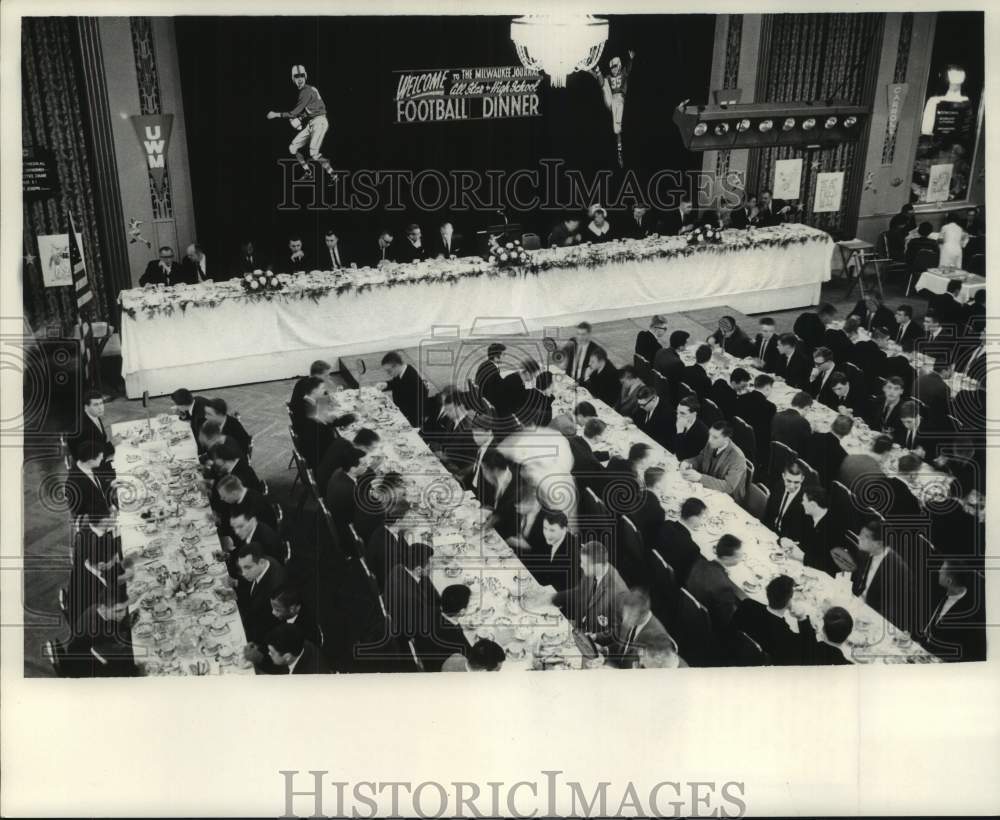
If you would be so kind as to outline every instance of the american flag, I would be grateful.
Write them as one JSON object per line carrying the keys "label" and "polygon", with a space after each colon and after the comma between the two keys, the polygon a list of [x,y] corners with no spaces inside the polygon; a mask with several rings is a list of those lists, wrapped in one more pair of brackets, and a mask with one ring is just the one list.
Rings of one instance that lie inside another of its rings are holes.
{"label": "american flag", "polygon": [[77,242],[77,236],[74,223],[70,215],[69,257],[73,280],[75,288],[78,311],[92,301],[93,295],[87,275],[85,263],[81,250]]}

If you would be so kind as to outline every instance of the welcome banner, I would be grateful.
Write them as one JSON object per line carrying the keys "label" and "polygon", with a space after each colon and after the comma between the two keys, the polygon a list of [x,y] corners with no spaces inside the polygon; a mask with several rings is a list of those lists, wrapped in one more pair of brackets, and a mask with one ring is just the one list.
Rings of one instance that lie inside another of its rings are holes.
{"label": "welcome banner", "polygon": [[397,81],[394,103],[396,123],[412,123],[533,117],[541,115],[539,89],[542,78],[538,72],[520,66],[500,66],[494,67],[456,68],[415,71],[396,71]]}
{"label": "welcome banner", "polygon": [[130,118],[135,129],[145,161],[146,166],[153,178],[155,184],[158,189],[162,187],[164,175],[166,168],[166,159],[169,146],[173,118],[173,114],[153,114],[149,115],[137,115]]}

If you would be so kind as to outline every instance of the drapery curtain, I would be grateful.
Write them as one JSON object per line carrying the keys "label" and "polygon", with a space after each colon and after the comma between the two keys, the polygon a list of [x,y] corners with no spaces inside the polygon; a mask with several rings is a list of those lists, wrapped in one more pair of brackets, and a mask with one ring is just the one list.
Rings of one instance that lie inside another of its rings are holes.
{"label": "drapery curtain", "polygon": [[[757,102],[789,102],[835,98],[859,105],[871,105],[874,93],[873,79],[877,72],[884,15],[873,13],[856,14],[778,14],[766,15],[755,98]],[[853,233],[859,191],[859,173],[863,167],[866,139],[811,150],[803,146],[781,146],[762,149],[756,152],[756,166],[751,175],[750,190],[760,191],[772,186],[775,162],[780,159],[804,158],[802,202],[805,208],[805,222],[834,234]],[[816,176],[820,171],[845,171],[844,190],[841,209],[832,213],[812,213]]]}
{"label": "drapery curtain", "polygon": [[92,319],[105,320],[112,315],[97,222],[96,199],[82,105],[83,96],[78,38],[75,18],[25,18],[22,22],[22,145],[49,149],[60,188],[53,198],[24,203],[23,270],[24,310],[33,327],[59,323],[67,330],[77,319],[74,287],[45,287],[36,236],[69,233],[69,212],[73,217],[77,232],[82,234],[86,267],[94,299],[87,308]]}

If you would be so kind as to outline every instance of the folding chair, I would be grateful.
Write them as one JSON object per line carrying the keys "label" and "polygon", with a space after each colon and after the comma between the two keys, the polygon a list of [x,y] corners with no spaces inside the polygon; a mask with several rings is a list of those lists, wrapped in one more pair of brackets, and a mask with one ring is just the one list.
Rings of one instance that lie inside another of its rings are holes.
{"label": "folding chair", "polygon": [[347,525],[351,538],[351,547],[353,551],[353,557],[360,559],[363,559],[365,551],[364,541],[359,536],[353,523]]}
{"label": "folding chair", "polygon": [[798,453],[790,447],[782,442],[772,440],[770,447],[769,469],[770,479],[775,480],[780,477],[781,473],[787,465],[797,460],[799,457]]}
{"label": "folding chair", "polygon": [[60,455],[62,459],[66,470],[70,470],[73,466],[74,460],[69,447],[67,439],[65,434],[59,434],[59,445]]}
{"label": "folding chair", "polygon": [[735,630],[729,638],[725,650],[727,665],[736,666],[762,666],[770,664],[770,657],[754,639],[741,630]]}
{"label": "folding chair", "polygon": [[690,397],[697,397],[697,395],[693,388],[684,381],[678,381],[678,401]]}
{"label": "folding chair", "polygon": [[920,249],[914,256],[913,265],[910,271],[906,289],[904,296],[909,296],[912,285],[915,277],[929,269],[936,267],[939,263],[939,252],[931,249]]}
{"label": "folding chair", "polygon": [[859,510],[852,490],[838,480],[833,480],[830,484],[830,509],[829,514],[832,521],[838,521],[845,530],[856,533],[860,530],[859,521]]}
{"label": "folding chair", "polygon": [[709,427],[718,421],[722,420],[723,415],[718,405],[711,399],[706,397],[701,400],[701,408],[699,412],[699,418],[705,425]]}
{"label": "folding chair", "polygon": [[686,589],[681,586],[680,591],[677,624],[677,636],[681,657],[691,666],[713,666],[717,656],[715,638],[708,610]]}
{"label": "folding chair", "polygon": [[756,518],[762,521],[770,498],[770,490],[765,486],[756,482],[752,482],[747,485],[746,504],[746,509]]}
{"label": "folding chair", "polygon": [[822,485],[818,471],[814,468],[804,459],[799,456],[797,463],[805,475],[805,485]]}
{"label": "folding chair", "polygon": [[616,567],[625,583],[630,587],[636,586],[646,580],[648,563],[646,559],[646,551],[641,535],[632,520],[627,516],[622,516],[618,521],[616,543],[612,552],[612,565]]}
{"label": "folding chair", "polygon": [[734,415],[731,420],[733,431],[732,440],[742,451],[749,461],[753,462],[757,462],[757,448],[755,432],[751,426],[741,417]]}
{"label": "folding chair", "polygon": [[649,563],[651,608],[658,619],[669,629],[673,629],[677,619],[677,613],[679,604],[680,588],[676,579],[676,574],[671,564],[665,560],[660,552],[656,549],[650,549],[651,559]]}
{"label": "folding chair", "polygon": [[652,378],[654,388],[659,396],[663,397],[669,401],[671,397],[670,385],[665,376],[657,370],[653,369],[649,371]]}

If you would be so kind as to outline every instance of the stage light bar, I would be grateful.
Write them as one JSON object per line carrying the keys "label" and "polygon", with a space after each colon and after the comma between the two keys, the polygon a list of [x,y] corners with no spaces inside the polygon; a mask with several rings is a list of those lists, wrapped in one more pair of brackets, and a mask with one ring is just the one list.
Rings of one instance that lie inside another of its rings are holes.
{"label": "stage light bar", "polygon": [[862,132],[861,125],[870,112],[864,107],[844,104],[776,103],[755,103],[742,105],[712,106],[686,106],[675,109],[673,117],[686,147],[691,150],[710,150],[788,145],[833,144],[840,142],[857,140]]}

